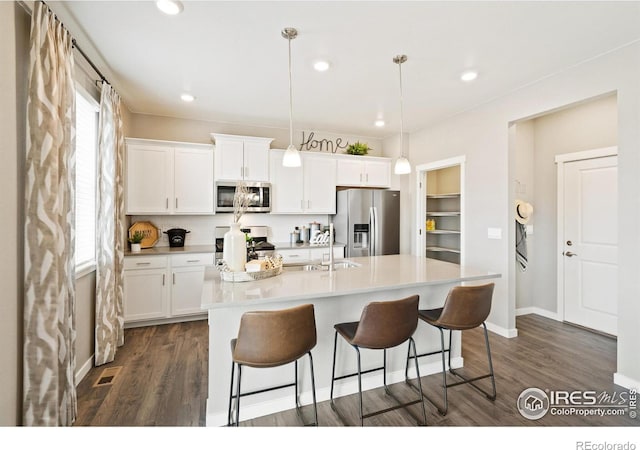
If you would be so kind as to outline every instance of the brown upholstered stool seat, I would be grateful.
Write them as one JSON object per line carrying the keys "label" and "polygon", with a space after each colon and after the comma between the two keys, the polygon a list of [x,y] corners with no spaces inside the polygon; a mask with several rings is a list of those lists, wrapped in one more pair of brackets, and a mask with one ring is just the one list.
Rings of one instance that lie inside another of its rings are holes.
{"label": "brown upholstered stool seat", "polygon": [[[231,381],[228,418],[228,425],[232,425],[232,400],[236,399],[235,421],[233,425],[238,426],[240,397],[288,387],[295,387],[295,398],[298,412],[302,418],[298,396],[298,378],[297,361],[305,355],[309,355],[315,421],[312,425],[317,425],[317,410],[312,356],[311,351],[315,346],[317,341],[314,308],[312,304],[307,304],[287,309],[272,311],[253,311],[244,313],[241,318],[238,337],[230,341],[232,360]],[[251,392],[241,393],[241,382],[242,366],[246,366],[254,368],[270,368],[280,366],[294,362],[295,383],[271,387]],[[234,370],[238,366],[237,388],[233,394]]]}
{"label": "brown upholstered stool seat", "polygon": [[[418,355],[417,358],[440,353],[442,357],[443,396],[444,400],[442,407],[427,396],[424,396],[438,407],[440,414],[445,415],[448,410],[447,388],[463,384],[469,384],[484,394],[493,401],[496,397],[495,379],[491,356],[488,334],[485,321],[490,312],[494,287],[494,283],[474,286],[456,286],[449,291],[443,307],[419,311],[419,319],[439,329],[441,338],[441,350]],[[451,368],[451,346],[453,330],[470,330],[481,326],[484,328],[485,343],[488,359],[489,373],[468,379]],[[485,378],[491,378],[492,386],[492,392],[490,393],[479,387],[475,382]],[[461,380],[454,383],[448,383],[446,375],[445,353],[448,353],[448,360],[449,372]],[[449,348],[445,348],[443,330],[449,330]],[[408,382],[408,370],[410,357],[408,356],[405,374]]]}
{"label": "brown upholstered stool seat", "polygon": [[[332,408],[340,417],[344,421],[333,400],[334,381],[358,375],[360,417],[361,425],[365,424],[363,419],[379,414],[402,408],[418,403],[422,403],[423,420],[422,424],[426,424],[426,413],[421,389],[419,399],[403,403],[395,398],[386,384],[386,350],[409,341],[409,350],[413,349],[414,356],[416,356],[415,345],[412,336],[417,326],[419,297],[415,295],[404,299],[369,303],[362,311],[360,321],[340,323],[335,325],[332,377],[330,398]],[[377,349],[383,349],[383,367],[366,371],[383,370],[383,381],[386,392],[395,399],[398,404],[389,408],[365,414],[363,409],[361,377],[362,373],[360,352],[358,348]],[[338,334],[356,350],[358,371],[354,373],[335,377],[337,341]],[[419,371],[416,357],[416,370],[419,378]]]}

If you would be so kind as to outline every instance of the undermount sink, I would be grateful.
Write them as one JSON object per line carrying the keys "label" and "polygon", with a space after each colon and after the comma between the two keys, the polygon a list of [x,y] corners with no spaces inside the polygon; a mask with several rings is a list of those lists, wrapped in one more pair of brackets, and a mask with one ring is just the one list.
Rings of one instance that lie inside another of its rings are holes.
{"label": "undermount sink", "polygon": [[[293,264],[287,265],[286,263],[283,267],[283,271],[329,271],[329,264]],[[351,261],[345,260],[344,261],[334,262],[334,270],[340,270],[358,267],[361,265]]]}

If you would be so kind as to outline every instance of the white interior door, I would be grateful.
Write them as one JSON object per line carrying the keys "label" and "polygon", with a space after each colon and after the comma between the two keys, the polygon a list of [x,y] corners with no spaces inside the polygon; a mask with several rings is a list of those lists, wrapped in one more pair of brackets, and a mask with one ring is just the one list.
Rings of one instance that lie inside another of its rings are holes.
{"label": "white interior door", "polygon": [[618,252],[617,155],[599,158],[568,162],[564,163],[563,204],[564,208],[563,215],[564,228],[563,232],[562,271],[564,275],[564,317],[566,321],[617,336],[617,304],[618,300],[617,283],[618,270],[617,257]]}

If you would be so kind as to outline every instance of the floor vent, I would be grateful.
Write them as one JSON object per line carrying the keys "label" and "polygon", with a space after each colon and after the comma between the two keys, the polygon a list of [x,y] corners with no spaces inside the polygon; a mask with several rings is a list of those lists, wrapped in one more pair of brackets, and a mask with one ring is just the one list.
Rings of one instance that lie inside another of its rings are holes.
{"label": "floor vent", "polygon": [[94,387],[109,385],[113,384],[117,376],[122,368],[122,366],[114,366],[112,367],[105,368],[99,377],[96,381],[93,386]]}

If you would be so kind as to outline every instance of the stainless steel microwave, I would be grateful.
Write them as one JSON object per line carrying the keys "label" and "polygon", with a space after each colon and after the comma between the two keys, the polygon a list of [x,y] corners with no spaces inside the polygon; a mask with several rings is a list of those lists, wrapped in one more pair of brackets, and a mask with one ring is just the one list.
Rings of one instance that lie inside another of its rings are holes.
{"label": "stainless steel microwave", "polygon": [[[251,198],[247,212],[262,213],[267,213],[271,211],[271,184],[266,182],[246,182]],[[216,213],[234,212],[233,203],[236,190],[237,182],[216,182]]]}

